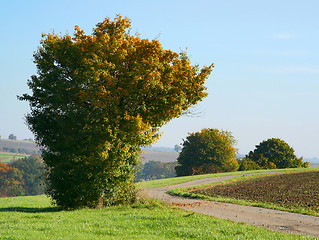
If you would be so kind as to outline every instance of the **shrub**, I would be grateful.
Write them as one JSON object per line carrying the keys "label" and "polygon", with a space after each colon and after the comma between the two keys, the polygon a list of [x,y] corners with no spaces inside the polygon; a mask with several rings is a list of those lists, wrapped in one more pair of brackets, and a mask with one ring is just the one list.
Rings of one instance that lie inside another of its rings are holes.
{"label": "shrub", "polygon": [[251,152],[245,157],[256,164],[261,168],[264,169],[287,168],[292,168],[309,167],[309,162],[303,162],[303,157],[297,158],[294,153],[294,149],[291,147],[284,141],[278,138],[272,138],[262,142],[256,146],[255,150]]}
{"label": "shrub", "polygon": [[259,165],[250,159],[246,157],[245,158],[238,160],[239,165],[239,169],[237,170],[241,171],[256,170],[260,169]]}
{"label": "shrub", "polygon": [[236,141],[230,132],[216,129],[206,128],[200,132],[192,133],[184,140],[182,149],[177,160],[178,164],[175,168],[177,176],[185,176],[190,175],[211,173],[235,171],[237,170],[239,166],[235,158],[237,150],[233,145],[235,145]]}
{"label": "shrub", "polygon": [[139,171],[136,176],[136,180],[138,181],[147,180],[151,180],[167,178],[175,177],[176,176],[175,167],[177,163],[178,162],[167,162],[153,161],[149,161],[143,165]]}

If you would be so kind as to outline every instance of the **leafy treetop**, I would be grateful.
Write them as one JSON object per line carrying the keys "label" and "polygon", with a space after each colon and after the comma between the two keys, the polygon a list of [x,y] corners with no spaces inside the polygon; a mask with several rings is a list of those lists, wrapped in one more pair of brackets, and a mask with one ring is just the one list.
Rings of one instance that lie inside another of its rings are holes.
{"label": "leafy treetop", "polygon": [[182,149],[177,160],[179,164],[175,167],[177,176],[183,176],[199,174],[234,171],[238,170],[238,164],[235,158],[237,150],[234,146],[236,141],[230,132],[211,128],[206,128],[198,132],[192,133],[184,140]]}
{"label": "leafy treetop", "polygon": [[252,161],[257,164],[261,168],[290,168],[309,167],[309,162],[303,162],[303,157],[297,158],[292,147],[288,145],[285,141],[278,138],[272,138],[263,141],[258,145],[256,145],[255,151],[250,151],[246,157],[246,161],[248,160]]}

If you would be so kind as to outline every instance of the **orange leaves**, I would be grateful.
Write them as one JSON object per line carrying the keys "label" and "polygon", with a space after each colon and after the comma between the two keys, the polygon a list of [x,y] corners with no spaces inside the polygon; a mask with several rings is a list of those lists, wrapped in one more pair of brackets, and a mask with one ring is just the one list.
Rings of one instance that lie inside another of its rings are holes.
{"label": "orange leaves", "polygon": [[10,168],[8,165],[1,162],[0,163],[0,171],[4,173],[6,173]]}
{"label": "orange leaves", "polygon": [[83,39],[83,38],[85,34],[86,33],[82,30],[81,30],[79,26],[75,26],[74,37],[73,39],[75,42],[80,40]]}
{"label": "orange leaves", "polygon": [[20,195],[22,192],[22,176],[21,172],[17,169],[0,162],[0,197],[15,196]]}
{"label": "orange leaves", "polygon": [[111,21],[110,18],[104,18],[106,19],[102,22],[97,24],[95,29],[94,30],[93,34],[98,37],[105,35],[109,35],[109,36],[121,38],[125,37],[125,34],[126,30],[130,28],[131,26],[130,20],[127,17],[125,18],[118,14],[114,21]]}
{"label": "orange leaves", "polygon": [[7,173],[11,170],[13,170],[11,169],[13,168],[8,165],[4,163],[0,162],[0,174],[6,174]]}
{"label": "orange leaves", "polygon": [[[164,123],[180,115],[191,106],[202,100],[206,96],[204,83],[214,65],[199,70],[198,66],[191,66],[190,61],[185,52],[179,54],[171,51],[163,49],[159,41],[155,40],[142,39],[138,36],[131,36],[125,32],[130,26],[130,20],[119,15],[112,21],[108,18],[104,21],[98,24],[94,30],[90,44],[82,42],[81,45],[85,52],[89,53],[85,58],[86,69],[84,75],[93,78],[95,83],[94,88],[102,90],[87,91],[97,108],[110,106],[110,103],[103,104],[103,102],[112,102],[112,107],[118,107],[115,113],[123,115],[124,112],[129,112],[133,116],[141,115],[144,121],[151,123],[153,127],[159,127]],[[80,39],[85,38],[84,32],[77,27],[74,40],[76,45]],[[95,100],[94,94],[89,93],[94,93],[102,100]],[[104,89],[100,87],[104,85]]]}

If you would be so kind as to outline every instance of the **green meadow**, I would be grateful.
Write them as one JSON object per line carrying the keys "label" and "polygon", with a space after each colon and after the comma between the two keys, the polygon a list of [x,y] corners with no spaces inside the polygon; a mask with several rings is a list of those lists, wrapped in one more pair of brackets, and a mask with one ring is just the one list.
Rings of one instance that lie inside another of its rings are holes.
{"label": "green meadow", "polygon": [[[43,195],[35,196],[7,198],[0,198],[0,239],[116,239],[208,239],[317,239],[309,237],[285,234],[268,230],[264,228],[252,226],[242,223],[237,223],[208,216],[185,211],[159,201],[142,199],[139,204],[128,206],[116,206],[106,207],[102,209],[83,209],[68,211],[60,209],[51,204],[50,199]],[[199,176],[189,177],[188,181],[198,177]],[[175,183],[175,178],[169,180]],[[159,181],[155,181],[155,186]],[[150,182],[148,188],[153,183]]]}
{"label": "green meadow", "polygon": [[20,154],[16,154],[8,153],[0,152],[0,162],[7,163],[12,162],[10,161],[25,157],[30,156],[28,155]]}

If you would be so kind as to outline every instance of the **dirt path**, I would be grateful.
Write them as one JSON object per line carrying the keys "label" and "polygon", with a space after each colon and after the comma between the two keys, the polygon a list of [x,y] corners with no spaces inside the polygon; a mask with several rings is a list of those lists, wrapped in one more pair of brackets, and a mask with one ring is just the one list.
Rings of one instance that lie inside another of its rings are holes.
{"label": "dirt path", "polygon": [[252,225],[265,227],[277,231],[288,233],[299,234],[319,237],[319,217],[305,215],[280,211],[255,207],[209,201],[184,198],[169,195],[166,192],[174,188],[179,188],[192,186],[223,181],[240,175],[235,176],[227,176],[202,179],[176,185],[158,188],[148,189],[144,189],[144,194],[149,197],[159,199],[170,203],[180,208],[220,218],[227,219],[237,222],[244,222]]}

